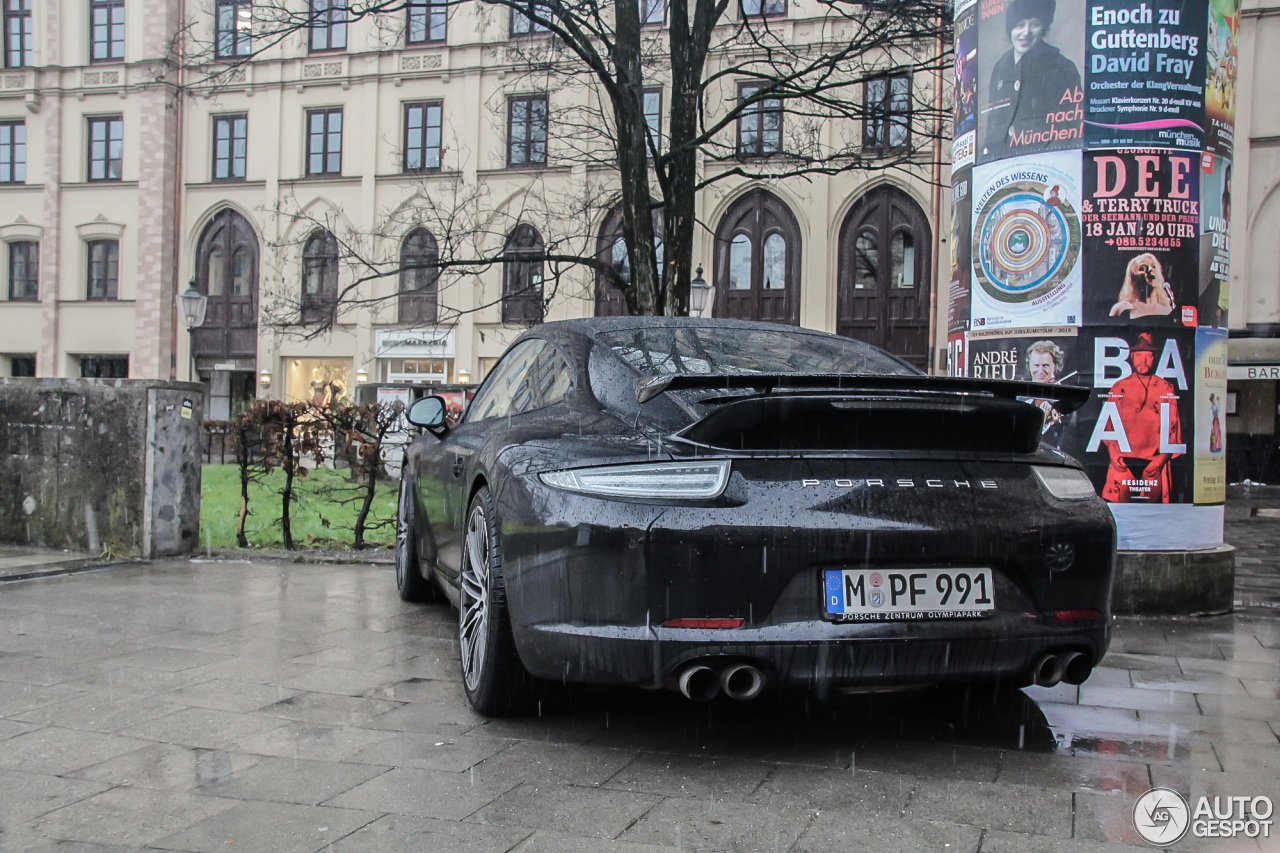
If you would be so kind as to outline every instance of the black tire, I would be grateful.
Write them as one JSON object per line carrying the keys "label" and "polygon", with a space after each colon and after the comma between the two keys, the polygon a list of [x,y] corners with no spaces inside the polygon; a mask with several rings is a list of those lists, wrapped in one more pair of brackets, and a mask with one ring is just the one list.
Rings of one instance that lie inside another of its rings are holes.
{"label": "black tire", "polygon": [[402,475],[398,501],[395,556],[396,582],[399,595],[402,600],[413,602],[435,601],[439,598],[438,588],[432,580],[423,576],[418,555],[416,505],[408,478]]}
{"label": "black tire", "polygon": [[515,647],[507,605],[494,506],[488,488],[483,486],[475,495],[468,509],[464,531],[459,590],[459,632],[463,686],[469,702],[477,712],[492,716],[522,714],[531,710],[535,700],[535,681],[523,667]]}

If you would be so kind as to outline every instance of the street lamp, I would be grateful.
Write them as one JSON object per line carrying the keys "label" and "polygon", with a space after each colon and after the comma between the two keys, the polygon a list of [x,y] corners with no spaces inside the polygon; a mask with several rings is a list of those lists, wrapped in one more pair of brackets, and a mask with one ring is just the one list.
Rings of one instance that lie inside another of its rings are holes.
{"label": "street lamp", "polygon": [[691,281],[690,290],[690,307],[700,318],[708,303],[712,288],[703,277],[703,269],[700,265],[696,271],[696,277]]}
{"label": "street lamp", "polygon": [[470,384],[471,376],[468,370],[462,369],[457,374],[456,379],[459,384]]}
{"label": "street lamp", "polygon": [[193,330],[203,324],[208,306],[208,297],[197,290],[194,279],[192,279],[187,290],[176,297],[180,309],[185,320],[189,336],[189,364],[188,381],[194,381]]}

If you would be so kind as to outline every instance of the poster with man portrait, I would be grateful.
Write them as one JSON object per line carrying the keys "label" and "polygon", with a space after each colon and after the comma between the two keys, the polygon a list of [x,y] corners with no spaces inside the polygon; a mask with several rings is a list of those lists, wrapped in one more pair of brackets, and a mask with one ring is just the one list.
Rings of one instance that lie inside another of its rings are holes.
{"label": "poster with man portrait", "polygon": [[1088,112],[1085,133],[1086,147],[1155,147],[1200,150],[1205,134],[1204,86],[1207,22],[1206,3],[1181,0],[1147,0],[1138,4],[1129,0],[1090,0],[1086,4],[1088,28],[1087,72]]}
{"label": "poster with man portrait", "polygon": [[[1071,325],[1030,329],[973,331],[968,337],[968,367],[966,375],[974,378],[1030,381],[1053,385],[1062,384],[1083,385],[1087,382],[1079,370],[1076,347],[1080,329]],[[1053,399],[1029,399],[1024,400],[1039,407],[1044,414],[1042,441],[1052,447],[1061,448],[1068,429],[1073,426],[1074,414],[1062,411]]]}
{"label": "poster with man portrait", "polygon": [[971,246],[973,275],[971,320],[973,328],[1010,328],[1055,325],[1080,325],[1081,289],[1080,153],[1062,151],[999,161],[974,167],[973,238]]}
{"label": "poster with man portrait", "polygon": [[1082,462],[1100,496],[1114,504],[1190,504],[1193,500],[1193,461],[1188,449],[1192,444],[1194,417],[1193,397],[1195,330],[1112,326],[1084,330],[1077,347],[1086,383],[1094,390],[1091,400],[1075,414],[1076,427],[1065,436],[1062,449]]}
{"label": "poster with man portrait", "polygon": [[1128,323],[1147,326],[1194,326],[1198,325],[1200,204],[1199,157],[1197,153],[1154,149],[1111,149],[1084,152],[1084,197],[1081,216],[1084,233],[1084,323]]}
{"label": "poster with man portrait", "polygon": [[1197,329],[1196,342],[1194,388],[1195,399],[1194,406],[1195,427],[1194,436],[1194,502],[1198,505],[1222,504],[1225,500],[1227,482],[1226,459],[1226,407],[1228,350],[1227,346],[1228,330],[1202,326]]}
{"label": "poster with man portrait", "polygon": [[1202,172],[1201,215],[1199,320],[1200,324],[1224,328],[1228,326],[1230,265],[1231,187],[1232,161],[1221,157],[1212,159],[1210,171]]}
{"label": "poster with man portrait", "polygon": [[977,74],[977,162],[981,164],[1009,157],[1083,147],[1084,92],[1081,68],[1084,57],[1084,5],[1079,2],[1058,3],[1054,0],[985,0],[978,4],[978,37],[980,44]]}
{"label": "poster with man portrait", "polygon": [[1220,158],[1231,158],[1233,150],[1238,62],[1239,0],[1209,0],[1208,35],[1206,46],[1206,79],[1205,100],[1207,131],[1205,150]]}

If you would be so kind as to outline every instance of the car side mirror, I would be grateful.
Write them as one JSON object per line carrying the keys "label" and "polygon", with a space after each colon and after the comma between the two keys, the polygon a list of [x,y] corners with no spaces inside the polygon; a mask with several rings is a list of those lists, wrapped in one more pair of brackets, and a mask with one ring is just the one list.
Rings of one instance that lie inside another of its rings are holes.
{"label": "car side mirror", "polygon": [[441,436],[448,429],[446,417],[447,408],[445,400],[439,396],[432,395],[420,399],[411,406],[406,415],[406,419],[412,424],[426,429],[436,435]]}

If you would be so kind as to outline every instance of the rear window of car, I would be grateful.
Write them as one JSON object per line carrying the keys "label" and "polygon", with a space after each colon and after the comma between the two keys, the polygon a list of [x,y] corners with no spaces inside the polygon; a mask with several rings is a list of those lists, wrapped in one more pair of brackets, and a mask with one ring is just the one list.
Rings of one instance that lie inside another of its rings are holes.
{"label": "rear window of car", "polygon": [[875,348],[860,342],[825,334],[725,327],[651,326],[643,328],[597,333],[596,339],[632,368],[643,375],[676,374],[807,373],[833,373],[891,375],[917,375],[917,369]]}

